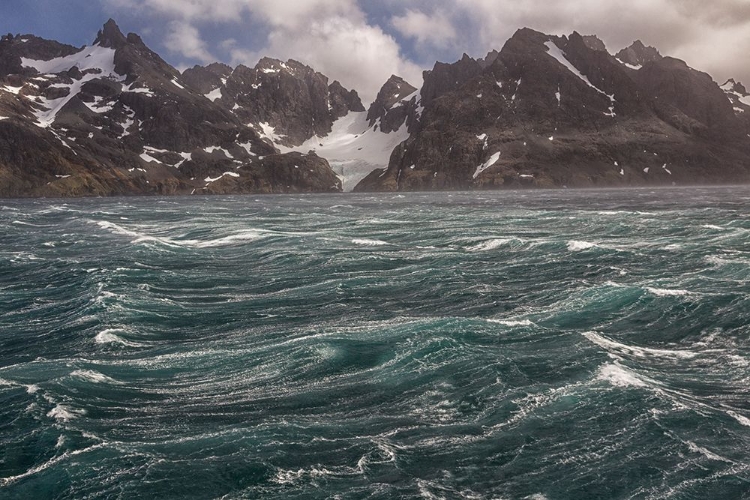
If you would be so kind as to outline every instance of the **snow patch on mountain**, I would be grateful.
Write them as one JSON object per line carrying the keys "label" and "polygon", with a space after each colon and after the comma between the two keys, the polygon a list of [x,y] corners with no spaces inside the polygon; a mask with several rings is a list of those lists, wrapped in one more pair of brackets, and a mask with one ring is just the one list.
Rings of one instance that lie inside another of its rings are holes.
{"label": "snow patch on mountain", "polygon": [[47,61],[21,58],[22,66],[33,68],[42,74],[53,74],[67,71],[76,66],[82,72],[98,69],[102,72],[96,77],[111,77],[119,81],[123,81],[126,78],[116,73],[114,60],[115,50],[97,45],[94,45],[85,47],[77,53],[68,56],[56,58]]}
{"label": "snow patch on mountain", "polygon": [[475,180],[482,172],[491,167],[498,161],[501,155],[501,152],[496,152],[484,163],[478,166],[474,174],[472,175]]}
{"label": "snow patch on mountain", "polygon": [[410,136],[405,122],[396,132],[384,133],[376,129],[377,123],[372,127],[368,127],[367,112],[352,112],[334,122],[331,133],[324,137],[313,136],[302,144],[291,148],[276,144],[277,148],[283,153],[292,152],[306,153],[312,150],[319,156],[326,159],[342,181],[344,191],[350,191],[364,178],[374,170],[387,168],[391,154],[395,147]]}
{"label": "snow patch on mountain", "polygon": [[[69,92],[67,96],[56,99],[50,99],[40,98],[41,109],[37,109],[34,114],[37,118],[37,125],[43,128],[49,127],[54,121],[60,110],[71,100],[79,94],[83,85],[88,81],[99,78],[109,78],[116,81],[124,81],[125,77],[116,73],[114,60],[115,50],[97,45],[82,48],[78,53],[45,61],[22,58],[22,66],[32,68],[44,74],[65,72],[75,67],[86,74],[79,80],[75,80],[69,85],[56,84],[55,87],[61,87],[68,88]],[[98,113],[107,111],[107,109],[99,109],[98,101],[88,107]]]}
{"label": "snow patch on mountain", "polygon": [[210,92],[206,94],[205,93],[205,97],[212,101],[216,101],[218,99],[222,98],[222,91],[221,87],[219,87]]}
{"label": "snow patch on mountain", "polygon": [[611,105],[609,108],[608,112],[604,113],[606,116],[615,117],[614,104],[616,102],[614,94],[610,95],[600,89],[591,83],[589,79],[578,70],[567,58],[562,50],[552,41],[545,42],[545,45],[548,49],[548,54],[559,62],[590,87],[599,93],[609,98]]}

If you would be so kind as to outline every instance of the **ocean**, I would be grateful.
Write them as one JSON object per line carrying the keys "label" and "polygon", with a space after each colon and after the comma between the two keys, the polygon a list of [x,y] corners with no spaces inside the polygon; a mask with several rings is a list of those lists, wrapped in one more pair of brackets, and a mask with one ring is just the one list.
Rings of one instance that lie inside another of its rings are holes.
{"label": "ocean", "polygon": [[750,187],[717,188],[95,199],[65,200],[0,200],[0,499],[207,498],[650,499],[750,499]]}

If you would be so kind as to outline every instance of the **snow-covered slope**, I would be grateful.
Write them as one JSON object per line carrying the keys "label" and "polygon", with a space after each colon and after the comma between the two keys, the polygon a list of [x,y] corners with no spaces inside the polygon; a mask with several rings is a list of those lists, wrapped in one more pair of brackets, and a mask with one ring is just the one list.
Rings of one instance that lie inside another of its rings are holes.
{"label": "snow-covered slope", "polygon": [[[34,68],[40,73],[39,80],[48,80],[56,74],[66,72],[77,66],[79,71],[84,73],[81,79],[75,80],[68,84],[62,83],[53,84],[52,87],[68,89],[68,93],[63,97],[52,99],[39,97],[37,101],[40,105],[40,109],[35,112],[39,126],[44,128],[48,127],[54,122],[59,111],[69,102],[79,94],[84,84],[89,81],[100,78],[106,78],[115,81],[124,81],[125,77],[116,73],[114,59],[116,50],[95,45],[85,47],[78,53],[64,57],[55,58],[48,61],[21,58],[23,67]],[[91,107],[94,112],[102,112]]]}
{"label": "snow-covered slope", "polygon": [[351,191],[356,185],[361,180],[374,170],[387,168],[391,153],[395,147],[410,136],[405,122],[396,132],[384,133],[375,129],[376,125],[370,127],[367,120],[367,112],[351,112],[334,123],[331,133],[324,137],[315,136],[298,146],[290,148],[275,144],[282,153],[295,151],[305,153],[311,150],[328,161],[333,169],[342,180],[344,191]]}

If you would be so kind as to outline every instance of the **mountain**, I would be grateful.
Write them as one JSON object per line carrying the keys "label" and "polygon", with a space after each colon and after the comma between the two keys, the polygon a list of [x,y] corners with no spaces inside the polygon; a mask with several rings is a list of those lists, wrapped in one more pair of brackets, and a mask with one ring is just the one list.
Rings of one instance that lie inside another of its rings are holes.
{"label": "mountain", "polygon": [[744,88],[722,88],[707,74],[697,71],[678,59],[660,56],[657,50],[636,42],[613,57],[600,40],[574,33],[567,37],[550,36],[530,29],[520,29],[489,63],[466,56],[452,64],[437,63],[431,71],[425,72],[419,100],[424,108],[408,139],[396,147],[386,169],[373,171],[355,187],[359,191],[391,191],[453,189],[489,189],[523,187],[554,187],[627,186],[746,182],[750,181],[750,146],[742,99],[747,99]]}
{"label": "mountain", "polygon": [[[0,196],[59,196],[212,193],[220,183],[222,192],[286,192],[341,191],[341,184],[325,160],[313,155],[282,155],[260,132],[235,112],[194,90],[195,84],[149,49],[136,34],[124,35],[111,19],[104,26],[91,46],[76,48],[28,35],[3,37],[0,43]],[[217,64],[209,70],[221,81],[224,68]],[[336,97],[349,98],[344,90],[336,88]],[[226,76],[230,83],[235,70]]]}
{"label": "mountain", "polygon": [[0,196],[96,196],[144,194],[203,194],[419,190],[662,185],[750,182],[750,96],[744,86],[731,79],[720,87],[709,75],[638,41],[612,56],[601,39],[593,35],[550,36],[527,28],[518,30],[502,47],[477,60],[465,54],[453,64],[439,62],[423,74],[423,81],[410,83],[393,74],[366,110],[357,93],[298,61],[263,58],[254,67],[216,63],[178,71],[149,48],[137,34],[124,35],[112,19],[106,23],[91,46],[75,47],[31,35],[3,36],[0,40]]}
{"label": "mountain", "polygon": [[276,59],[262,58],[254,68],[241,65],[234,69],[222,64],[214,64],[204,67],[196,66],[183,72],[183,78],[189,87],[233,113],[243,122],[254,128],[259,134],[287,147],[297,146],[314,135],[324,136],[330,133],[334,122],[352,112],[363,112],[364,108],[356,91],[348,91],[337,80],[329,84],[327,77],[300,62],[289,60],[285,62]]}

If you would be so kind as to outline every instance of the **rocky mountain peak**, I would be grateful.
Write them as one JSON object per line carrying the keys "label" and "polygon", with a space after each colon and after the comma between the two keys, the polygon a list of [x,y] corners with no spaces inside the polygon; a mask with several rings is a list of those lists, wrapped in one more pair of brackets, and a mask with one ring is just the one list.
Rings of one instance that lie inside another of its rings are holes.
{"label": "rocky mountain peak", "polygon": [[617,53],[616,56],[621,62],[635,66],[641,66],[647,63],[657,61],[663,58],[662,56],[656,48],[649,46],[645,46],[640,40],[636,40],[633,44]]}
{"label": "rocky mountain peak", "polygon": [[209,93],[223,86],[227,78],[232,74],[233,70],[229,65],[218,63],[213,63],[205,67],[197,65],[192,68],[186,69],[182,74],[182,79],[192,88],[204,95]]}
{"label": "rocky mountain peak", "polygon": [[483,69],[490,66],[497,60],[499,55],[498,51],[493,49],[492,51],[488,52],[484,59],[478,59],[477,61]]}
{"label": "rocky mountain peak", "polygon": [[743,96],[749,95],[747,90],[745,86],[741,82],[737,82],[732,78],[728,79],[721,87],[725,92],[737,93]]}
{"label": "rocky mountain peak", "polygon": [[98,33],[94,44],[97,45],[108,48],[118,49],[128,43],[128,41],[119,28],[117,24],[113,19],[109,19]]}
{"label": "rocky mountain peak", "polygon": [[591,50],[607,52],[606,46],[602,40],[595,35],[583,35],[582,38],[586,46]]}
{"label": "rocky mountain peak", "polygon": [[415,93],[417,89],[402,78],[393,74],[383,86],[368,110],[367,119],[371,127],[379,120],[379,127],[381,131],[387,133],[396,130],[403,124],[407,117],[408,111],[404,105],[404,100]]}

